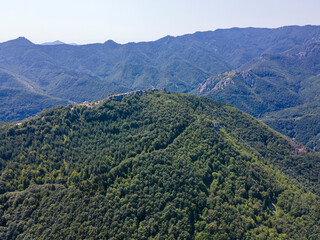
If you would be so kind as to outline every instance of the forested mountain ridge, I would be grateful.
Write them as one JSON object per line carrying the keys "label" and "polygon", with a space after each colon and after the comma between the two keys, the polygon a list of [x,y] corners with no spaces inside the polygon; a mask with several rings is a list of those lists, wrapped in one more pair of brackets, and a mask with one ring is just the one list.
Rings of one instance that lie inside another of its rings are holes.
{"label": "forested mountain ridge", "polygon": [[[64,44],[56,45],[37,45],[22,37],[8,42],[0,43],[0,74],[3,70],[7,74],[1,76],[0,87],[19,88],[30,91],[69,101],[80,102],[87,100],[99,100],[110,94],[154,87],[159,89],[164,87],[170,91],[183,92],[187,93],[197,89],[200,83],[213,76],[239,67],[258,57],[265,53],[280,53],[304,44],[313,39],[317,39],[320,35],[320,26],[290,26],[275,29],[255,28],[235,28],[189,34],[177,37],[168,36],[153,42],[118,44],[110,40],[102,44],[93,44],[76,46]],[[19,105],[15,105],[13,111],[19,111]],[[22,116],[18,115],[14,120],[20,120]],[[7,120],[1,116],[0,120]],[[31,115],[26,113],[25,118]]]}
{"label": "forested mountain ridge", "polygon": [[7,124],[0,127],[0,235],[2,239],[22,239],[26,238],[49,239],[66,238],[94,239],[318,239],[320,235],[319,222],[320,218],[319,179],[320,156],[316,153],[281,135],[250,116],[230,106],[204,98],[179,94],[151,91],[147,94],[126,96],[119,101],[108,99],[93,104],[56,107],[42,112],[40,116],[17,124]]}

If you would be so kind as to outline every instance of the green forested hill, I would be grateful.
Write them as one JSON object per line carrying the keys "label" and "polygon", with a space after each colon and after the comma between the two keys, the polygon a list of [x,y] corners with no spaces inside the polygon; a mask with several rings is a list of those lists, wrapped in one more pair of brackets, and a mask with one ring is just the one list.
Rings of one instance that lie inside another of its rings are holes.
{"label": "green forested hill", "polygon": [[106,100],[88,106],[56,107],[42,112],[41,116],[23,122],[19,125],[9,124],[0,126],[0,239],[320,239],[319,223],[320,217],[319,181],[320,155],[279,134],[252,117],[230,106],[204,98],[161,92],[149,92],[148,95],[124,97],[120,101]]}

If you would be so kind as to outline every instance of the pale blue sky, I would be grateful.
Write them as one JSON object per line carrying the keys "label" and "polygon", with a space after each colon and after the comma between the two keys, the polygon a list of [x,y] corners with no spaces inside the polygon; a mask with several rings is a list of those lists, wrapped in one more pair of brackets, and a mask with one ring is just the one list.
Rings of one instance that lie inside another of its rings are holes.
{"label": "pale blue sky", "polygon": [[0,0],[0,43],[23,35],[35,43],[40,43],[49,41],[60,40],[68,43],[73,42],[82,44],[86,43],[101,42],[111,39],[119,43],[155,40],[167,35],[175,36],[198,31],[214,30],[218,28],[243,27],[277,27],[287,25],[320,25],[320,0],[56,0],[52,1],[42,0]]}

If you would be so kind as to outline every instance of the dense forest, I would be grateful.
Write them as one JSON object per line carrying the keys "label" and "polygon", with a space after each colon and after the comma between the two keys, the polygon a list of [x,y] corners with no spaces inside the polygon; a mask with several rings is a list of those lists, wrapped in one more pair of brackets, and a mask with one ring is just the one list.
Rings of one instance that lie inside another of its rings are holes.
{"label": "dense forest", "polygon": [[320,239],[320,189],[319,185],[320,155],[294,141],[279,134],[263,123],[233,107],[206,98],[163,92],[150,92],[145,94],[105,100],[85,105],[59,106],[43,111],[40,116],[21,122],[0,125],[0,239],[238,239]]}

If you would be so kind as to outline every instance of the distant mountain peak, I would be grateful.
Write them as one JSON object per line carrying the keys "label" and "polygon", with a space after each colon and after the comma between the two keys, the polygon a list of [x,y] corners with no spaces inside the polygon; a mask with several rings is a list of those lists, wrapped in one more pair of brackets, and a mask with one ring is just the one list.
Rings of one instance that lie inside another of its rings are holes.
{"label": "distant mountain peak", "polygon": [[15,40],[23,40],[30,41],[28,39],[22,36],[19,37]]}
{"label": "distant mountain peak", "polygon": [[42,45],[60,45],[67,44],[59,40],[55,40],[57,41],[50,42],[46,42],[41,44]]}
{"label": "distant mountain peak", "polygon": [[8,43],[12,43],[20,45],[27,45],[25,46],[30,45],[34,45],[31,41],[24,37],[17,37],[19,38],[15,39],[5,42]]}
{"label": "distant mountain peak", "polygon": [[104,42],[104,45],[111,46],[118,46],[119,44],[112,40],[106,40],[108,41]]}
{"label": "distant mountain peak", "polygon": [[164,42],[168,43],[169,42],[173,39],[176,38],[170,35],[168,35],[164,37],[159,39],[158,41],[160,42]]}

